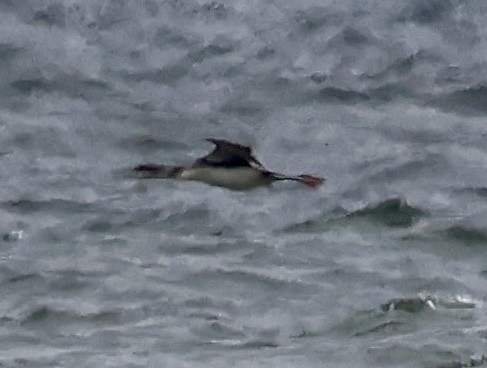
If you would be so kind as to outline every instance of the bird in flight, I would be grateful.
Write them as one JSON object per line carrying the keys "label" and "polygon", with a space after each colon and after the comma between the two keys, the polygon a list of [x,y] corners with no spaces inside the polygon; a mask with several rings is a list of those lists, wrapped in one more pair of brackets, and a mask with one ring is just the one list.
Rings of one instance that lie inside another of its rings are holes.
{"label": "bird in flight", "polygon": [[150,179],[172,179],[197,181],[212,185],[235,190],[246,190],[268,185],[278,181],[295,181],[311,187],[317,187],[325,183],[325,178],[305,174],[297,175],[287,175],[267,170],[261,162],[254,156],[250,147],[222,139],[210,138],[206,140],[216,145],[214,150],[208,154],[195,160],[191,166],[183,166],[165,165],[149,163],[136,166],[134,170],[139,178]]}

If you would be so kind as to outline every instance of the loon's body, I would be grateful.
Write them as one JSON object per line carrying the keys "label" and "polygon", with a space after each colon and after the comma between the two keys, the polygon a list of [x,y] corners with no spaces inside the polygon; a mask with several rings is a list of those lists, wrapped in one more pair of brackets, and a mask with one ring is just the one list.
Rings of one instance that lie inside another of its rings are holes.
{"label": "loon's body", "polygon": [[155,164],[146,164],[140,165],[134,168],[141,178],[170,178],[174,179],[199,181],[208,184],[235,190],[246,190],[261,186],[269,185],[275,181],[289,180],[293,181],[297,181],[313,187],[321,185],[326,179],[309,175],[290,176],[269,171],[253,156],[251,148],[224,140],[211,138],[207,140],[215,144],[215,149],[207,155],[198,159],[191,165],[186,167]]}

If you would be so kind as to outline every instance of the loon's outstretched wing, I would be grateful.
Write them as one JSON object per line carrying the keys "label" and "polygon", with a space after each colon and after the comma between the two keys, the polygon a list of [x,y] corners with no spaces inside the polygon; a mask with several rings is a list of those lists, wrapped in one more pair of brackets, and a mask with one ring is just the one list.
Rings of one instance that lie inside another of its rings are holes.
{"label": "loon's outstretched wing", "polygon": [[207,141],[212,142],[216,147],[212,152],[196,160],[192,167],[224,167],[228,168],[237,167],[249,167],[263,171],[267,171],[261,162],[256,159],[253,155],[250,147],[231,142],[223,139],[208,138]]}

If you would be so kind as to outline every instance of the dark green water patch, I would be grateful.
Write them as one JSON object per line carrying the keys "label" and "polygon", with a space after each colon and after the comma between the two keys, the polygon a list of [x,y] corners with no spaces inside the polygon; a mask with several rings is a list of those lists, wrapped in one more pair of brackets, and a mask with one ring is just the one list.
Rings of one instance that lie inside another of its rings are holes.
{"label": "dark green water patch", "polygon": [[444,231],[444,235],[449,238],[463,243],[467,245],[487,245],[487,229],[480,229],[461,225],[457,225],[449,228]]}
{"label": "dark green water patch", "polygon": [[483,115],[487,112],[487,84],[480,84],[468,88],[455,91],[454,92],[433,97],[430,99],[429,104],[433,106],[438,107],[448,112],[453,112],[458,114],[478,116]]}
{"label": "dark green water patch", "polygon": [[322,216],[299,223],[290,225],[282,230],[287,233],[300,232],[324,232],[336,227],[336,225],[347,224],[352,220],[365,220],[373,223],[390,227],[398,227],[405,228],[411,226],[423,217],[428,216],[427,212],[411,206],[404,200],[397,198],[392,198],[374,205],[370,205],[364,208],[348,213],[341,207],[334,210],[331,216]]}
{"label": "dark green water patch", "polygon": [[333,102],[350,103],[357,103],[366,101],[370,100],[370,96],[365,93],[359,91],[349,90],[331,87],[327,87],[322,89],[319,93],[319,98],[324,100]]}
{"label": "dark green water patch", "polygon": [[57,311],[50,308],[46,306],[39,306],[32,310],[28,314],[23,321],[21,325],[29,325],[33,323],[45,322],[49,319],[57,320],[58,321],[67,317],[68,317],[68,313],[63,311]]}
{"label": "dark green water patch", "polygon": [[275,341],[269,340],[257,339],[259,340],[254,340],[247,342],[242,346],[245,348],[255,349],[270,348],[278,348],[279,346]]}
{"label": "dark green water patch", "polygon": [[80,76],[74,75],[67,75],[61,78],[53,79],[42,78],[20,79],[12,82],[10,85],[15,91],[21,94],[29,95],[35,92],[54,93],[59,93],[74,98],[80,98],[91,101],[96,101],[102,99],[110,89],[109,85],[104,81],[92,79],[86,79]]}
{"label": "dark green water patch", "polygon": [[29,281],[41,278],[39,274],[33,273],[24,273],[26,274],[21,274],[13,276],[7,280],[11,283],[16,283],[25,281]]}
{"label": "dark green water patch", "polygon": [[28,214],[32,213],[49,211],[50,212],[73,213],[88,212],[95,208],[91,203],[84,203],[72,200],[58,199],[42,200],[20,199],[15,200],[9,200],[4,202],[0,202],[0,206],[11,212],[15,212],[23,214]]}
{"label": "dark green water patch", "polygon": [[105,323],[110,323],[119,322],[121,317],[120,311],[112,310],[96,312],[97,313],[81,314],[73,310],[59,310],[45,305],[41,305],[34,308],[25,316],[21,322],[21,326],[28,327],[56,326],[65,325],[71,323],[93,323],[98,324],[102,322]]}
{"label": "dark green water patch", "polygon": [[474,194],[480,197],[485,198],[487,197],[487,187],[483,187],[482,186],[478,187],[473,187],[465,188],[461,190],[458,191],[461,193]]}
{"label": "dark green water patch", "polygon": [[397,198],[394,198],[383,201],[376,205],[369,206],[351,213],[346,217],[351,218],[362,218],[388,226],[393,227],[407,227],[411,226],[421,218],[428,214],[424,211],[411,206],[405,201]]}

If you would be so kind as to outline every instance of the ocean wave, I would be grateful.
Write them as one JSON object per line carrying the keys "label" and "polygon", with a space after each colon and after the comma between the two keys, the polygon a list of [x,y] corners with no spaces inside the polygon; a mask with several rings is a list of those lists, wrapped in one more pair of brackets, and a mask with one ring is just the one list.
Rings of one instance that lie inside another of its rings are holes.
{"label": "ocean wave", "polygon": [[98,207],[92,203],[81,202],[73,200],[61,199],[35,200],[29,199],[20,199],[16,200],[11,200],[0,202],[0,206],[9,211],[27,214],[28,213],[44,212],[46,211],[51,212],[72,213],[89,212],[94,210]]}
{"label": "ocean wave", "polygon": [[212,269],[208,268],[192,274],[187,281],[189,285],[200,285],[200,287],[206,287],[210,286],[231,284],[233,292],[260,293],[262,289],[269,293],[276,294],[287,292],[292,293],[297,299],[301,294],[306,294],[308,290],[312,285],[295,280],[288,280],[257,272],[242,270],[229,270],[221,268]]}
{"label": "ocean wave", "polygon": [[487,84],[483,83],[471,87],[455,90],[446,94],[440,95],[429,99],[429,104],[433,106],[438,107],[446,111],[451,112],[468,115],[485,115],[487,112]]}
{"label": "ocean wave", "polygon": [[421,24],[429,24],[438,22],[451,13],[454,9],[453,1],[449,0],[431,0],[427,1],[415,0],[407,3],[405,7],[398,18],[398,21],[402,22],[409,21]]}
{"label": "ocean wave", "polygon": [[440,232],[448,238],[452,240],[458,241],[466,244],[473,245],[487,245],[487,229],[474,227],[466,225],[454,225]]}
{"label": "ocean wave", "polygon": [[370,96],[366,93],[354,90],[351,90],[334,87],[325,87],[319,91],[319,97],[327,101],[331,102],[352,103],[364,102],[370,100]]}
{"label": "ocean wave", "polygon": [[392,198],[379,203],[375,205],[371,205],[353,212],[346,217],[351,218],[361,218],[387,226],[394,227],[410,227],[422,217],[427,216],[427,212],[421,209],[409,205],[406,201],[399,198]]}
{"label": "ocean wave", "polygon": [[324,214],[317,218],[310,219],[300,223],[292,224],[283,229],[284,232],[325,232],[338,225],[350,223],[350,220],[364,220],[381,225],[392,227],[409,227],[413,225],[422,218],[429,215],[427,211],[411,206],[405,200],[398,198],[391,198],[378,203],[369,205],[363,208],[349,212],[339,206],[326,215]]}
{"label": "ocean wave", "polygon": [[57,75],[55,79],[50,79],[42,77],[27,79],[21,79],[10,82],[10,86],[18,92],[27,95],[29,95],[34,92],[39,91],[46,93],[59,93],[74,98],[80,98],[85,100],[96,101],[104,98],[110,90],[109,84],[105,81],[93,79],[89,79],[83,76],[73,75]]}
{"label": "ocean wave", "polygon": [[34,307],[27,311],[21,322],[21,325],[26,326],[36,326],[40,324],[44,325],[46,324],[54,326],[64,325],[68,323],[77,323],[81,322],[94,323],[116,323],[121,317],[121,311],[113,310],[109,310],[97,312],[87,313],[76,312],[75,310],[60,309],[45,305],[40,305]]}

